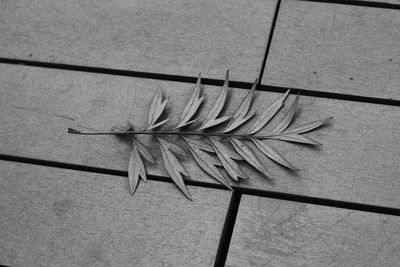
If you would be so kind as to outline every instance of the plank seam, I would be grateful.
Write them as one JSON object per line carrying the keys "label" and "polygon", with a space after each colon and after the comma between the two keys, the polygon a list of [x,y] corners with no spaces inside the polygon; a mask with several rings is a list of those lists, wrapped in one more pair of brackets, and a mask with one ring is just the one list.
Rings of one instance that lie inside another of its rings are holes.
{"label": "plank seam", "polygon": [[[1,58],[0,56],[0,63],[7,64],[46,68],[64,70],[84,72],[102,74],[122,76],[159,80],[176,82],[191,83],[196,83],[197,77],[145,72],[114,69],[66,64],[24,60],[19,59]],[[258,91],[272,92],[285,93],[289,88],[294,90],[290,93],[295,94],[299,91],[301,95],[322,98],[351,101],[357,102],[396,106],[400,106],[400,100],[397,100],[389,98],[382,98],[345,94],[312,90],[299,88],[275,86],[269,85],[259,85],[257,88]],[[229,86],[247,90],[251,88],[252,83],[240,81],[230,81]],[[206,78],[202,78],[202,84],[216,86],[222,86],[225,80]]]}
{"label": "plank seam", "polygon": [[[240,187],[233,185],[232,187],[234,192],[239,194],[263,197],[303,203],[338,208],[383,214],[389,215],[400,216],[400,208],[396,208],[360,203],[329,199],[281,192],[266,190]],[[73,170],[110,175],[126,177],[129,175],[126,171],[122,171],[110,169],[68,163],[24,157],[4,154],[0,154],[0,160],[14,162],[58,168]],[[185,181],[186,185],[225,190],[229,190],[225,186],[214,183],[190,180]],[[162,176],[148,175],[149,180],[172,183],[173,181],[168,177]]]}
{"label": "plank seam", "polygon": [[233,233],[236,220],[240,204],[242,194],[237,192],[233,192],[231,196],[230,202],[228,208],[224,224],[221,234],[219,245],[217,251],[216,257],[215,258],[214,267],[221,267],[225,266],[226,259],[228,254],[231,240]]}
{"label": "plank seam", "polygon": [[333,4],[350,5],[355,6],[359,6],[377,8],[387,9],[396,10],[400,10],[400,4],[395,4],[383,2],[368,1],[350,0],[299,0],[297,1],[308,2],[326,3]]}
{"label": "plank seam", "polygon": [[280,10],[281,0],[278,0],[276,6],[269,34],[266,48],[262,64],[259,75],[258,84],[259,85],[261,85],[261,83],[265,68],[270,49],[277,20],[279,11]]}

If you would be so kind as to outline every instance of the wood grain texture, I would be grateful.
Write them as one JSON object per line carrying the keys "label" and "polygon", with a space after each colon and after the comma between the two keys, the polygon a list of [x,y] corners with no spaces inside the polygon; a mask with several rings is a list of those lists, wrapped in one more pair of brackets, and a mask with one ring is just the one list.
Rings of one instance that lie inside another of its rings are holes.
{"label": "wood grain texture", "polygon": [[0,1],[0,32],[2,39],[0,46],[0,56],[36,60],[59,63],[63,63],[171,74],[196,76],[201,71],[204,77],[219,78],[230,68],[233,79],[249,81],[258,77],[260,71],[276,0],[255,0],[250,4],[244,0],[231,1],[227,0],[212,1],[182,0],[177,1],[143,0],[94,1],[83,0],[49,0],[43,1],[19,0],[17,1]]}
{"label": "wood grain texture", "polygon": [[51,168],[33,165],[0,161],[1,174],[0,179],[0,210],[2,217],[0,221],[0,263],[13,266],[211,266],[214,260],[230,197],[230,192],[206,188],[190,187],[193,192],[194,202],[188,201],[184,196],[174,194],[175,189],[173,184],[151,181],[145,186],[140,186],[134,196],[129,195],[127,182],[121,177]]}
{"label": "wood grain texture", "polygon": [[352,266],[397,266],[400,259],[399,251],[400,247],[400,217],[333,208],[250,196],[243,196],[241,202],[235,226],[227,259],[226,266]]}
{"label": "wood grain texture", "polygon": [[[80,136],[67,134],[67,128],[81,125],[100,130],[109,130],[112,125],[119,124],[124,125],[129,118],[138,130],[146,125],[150,103],[157,89],[161,88],[165,97],[170,96],[170,103],[167,108],[171,118],[167,126],[171,126],[178,122],[180,115],[194,85],[105,75],[6,65],[0,65],[0,106],[1,110],[0,151],[2,153],[126,171],[131,148],[130,142],[111,136]],[[299,111],[296,115],[294,125],[299,125],[307,122],[334,116],[334,120],[328,126],[305,135],[323,143],[323,147],[313,148],[280,142],[268,142],[271,146],[279,151],[287,160],[300,169],[297,173],[291,172],[260,156],[261,161],[275,179],[273,184],[250,168],[242,168],[252,178],[241,182],[240,186],[265,190],[269,190],[395,207],[400,206],[400,116],[400,107],[387,106],[301,96],[299,102]],[[156,164],[147,164],[148,172],[155,175],[167,175],[161,157],[159,148],[150,137],[140,137],[156,158]],[[213,182],[190,158],[180,158],[189,175],[189,179]],[[253,107],[258,113],[282,94],[256,91],[256,96]],[[228,102],[228,107],[224,114],[232,113],[246,95],[247,90],[232,89]],[[217,87],[207,86],[203,89],[207,97],[200,113],[204,116],[216,98],[219,91]],[[278,120],[274,120],[261,134],[273,129]],[[276,118],[281,118],[290,105],[285,105],[281,115]],[[291,94],[289,102],[295,98]]]}
{"label": "wood grain texture", "polygon": [[400,24],[399,10],[394,10],[345,5],[317,3],[287,0],[282,3],[275,30],[272,44],[262,82],[266,84],[309,89],[314,90],[399,100],[400,96],[399,86],[400,82],[400,36],[399,32]]}

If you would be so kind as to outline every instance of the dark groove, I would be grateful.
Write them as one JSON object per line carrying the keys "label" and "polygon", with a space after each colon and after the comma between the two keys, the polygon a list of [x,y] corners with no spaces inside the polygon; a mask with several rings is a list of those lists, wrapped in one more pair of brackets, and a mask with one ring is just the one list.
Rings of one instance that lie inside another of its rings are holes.
{"label": "dark groove", "polygon": [[[400,216],[400,209],[382,206],[359,203],[335,200],[317,197],[308,196],[265,190],[241,187],[233,185],[232,187],[235,193],[284,200],[304,203],[345,209],[376,213],[390,215]],[[0,160],[31,164],[66,169],[97,173],[126,177],[129,175],[126,171],[122,171],[103,168],[93,167],[83,165],[66,163],[59,162],[11,155],[0,154]],[[184,182],[188,185],[201,187],[228,190],[226,187],[220,184],[200,181],[188,180]],[[173,183],[169,177],[150,175],[149,174],[148,179],[163,182]]]}
{"label": "dark groove", "polygon": [[281,0],[278,0],[276,6],[274,13],[274,17],[273,18],[269,35],[267,43],[266,49],[263,60],[259,76],[258,83],[260,86],[262,79],[266,64],[270,49],[277,20],[279,11],[280,10]]}
{"label": "dark groove", "polygon": [[[190,83],[196,83],[198,77],[190,76],[186,76],[176,75],[157,73],[136,71],[130,70],[116,69],[97,67],[75,65],[59,63],[53,63],[37,61],[33,61],[20,59],[16,59],[4,58],[0,57],[0,63],[19,65],[47,68],[65,70],[84,72],[113,75],[152,79],[168,81]],[[202,78],[202,84],[219,86],[223,86],[224,80],[208,78]],[[248,82],[230,81],[229,84],[233,87],[250,89],[252,84]]]}
{"label": "dark groove", "polygon": [[[30,164],[50,167],[81,171],[86,172],[96,173],[124,177],[128,177],[127,171],[125,171],[110,169],[97,167],[93,167],[84,165],[68,163],[47,160],[31,158],[27,157],[16,156],[12,155],[0,154],[0,160]],[[184,182],[188,185],[203,187],[218,189],[224,189],[229,190],[224,186],[219,184],[207,182],[197,181],[191,180],[187,180]],[[169,177],[152,175],[146,175],[149,180],[172,183]]]}
{"label": "dark groove", "polygon": [[229,250],[229,248],[234,228],[239,207],[242,194],[241,193],[233,192],[230,201],[225,220],[216,256],[215,258],[214,267],[224,267],[225,263]]}
{"label": "dark groove", "polygon": [[[197,77],[173,75],[165,74],[134,71],[93,67],[54,63],[53,63],[15,59],[1,58],[0,56],[0,63],[20,65],[55,69],[104,74],[123,76],[143,78],[186,83],[194,83],[197,81]],[[370,103],[395,106],[400,106],[400,100],[381,98],[344,94],[311,90],[296,88],[291,88],[293,89],[292,93],[297,93],[298,90],[301,95],[333,99]],[[260,91],[266,91],[283,93],[287,91],[288,87],[284,87],[265,85],[260,85],[256,88]],[[250,89],[253,83],[238,81],[230,81],[229,86],[241,89]],[[202,78],[202,83],[206,85],[219,86],[223,86],[224,80],[218,79]]]}
{"label": "dark groove", "polygon": [[[352,101],[357,102],[377,104],[395,106],[400,106],[400,100],[393,99],[389,98],[383,98],[363,96],[330,92],[320,91],[290,87],[292,95],[298,92],[303,96],[309,96],[323,98],[341,100]],[[257,89],[261,91],[277,92],[282,93],[286,92],[290,88],[285,87],[266,85],[262,85]]]}
{"label": "dark groove", "polygon": [[300,1],[309,2],[313,2],[328,3],[335,4],[348,5],[357,6],[370,7],[388,9],[400,10],[400,4],[396,4],[379,2],[369,1],[349,0],[298,0]]}

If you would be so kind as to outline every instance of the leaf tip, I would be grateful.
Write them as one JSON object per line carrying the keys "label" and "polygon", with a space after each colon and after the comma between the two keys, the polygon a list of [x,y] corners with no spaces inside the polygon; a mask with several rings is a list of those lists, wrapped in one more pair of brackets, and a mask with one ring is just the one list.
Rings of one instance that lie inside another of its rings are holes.
{"label": "leaf tip", "polygon": [[139,182],[137,179],[137,182],[131,184],[130,182],[130,194],[132,197],[135,193],[138,187]]}
{"label": "leaf tip", "polygon": [[230,72],[229,69],[227,69],[225,77],[225,82],[223,83],[227,84],[229,81],[229,76]]}

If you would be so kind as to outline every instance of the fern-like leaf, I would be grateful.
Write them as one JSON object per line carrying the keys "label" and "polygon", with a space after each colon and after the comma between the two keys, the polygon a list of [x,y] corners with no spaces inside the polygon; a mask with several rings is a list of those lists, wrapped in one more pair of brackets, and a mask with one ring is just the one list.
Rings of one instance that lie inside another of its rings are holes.
{"label": "fern-like leaf", "polygon": [[[140,179],[147,181],[145,165],[143,159],[153,164],[155,161],[148,149],[137,139],[138,135],[151,135],[155,136],[159,144],[165,167],[170,177],[187,198],[192,199],[182,176],[189,176],[177,157],[179,155],[187,158],[193,158],[196,163],[205,173],[230,189],[233,189],[218,168],[223,168],[232,180],[237,181],[248,178],[237,161],[245,161],[269,179],[271,176],[256,154],[257,151],[279,164],[294,171],[299,170],[290,163],[275,149],[262,140],[271,139],[309,145],[320,145],[319,143],[301,134],[314,130],[330,121],[332,117],[308,123],[298,126],[291,126],[299,101],[299,95],[296,96],[289,109],[274,129],[264,135],[255,135],[262,129],[279,113],[289,94],[289,90],[270,105],[258,116],[246,132],[242,134],[230,134],[230,132],[237,130],[255,114],[250,111],[257,84],[257,80],[244,98],[228,124],[221,132],[213,133],[205,130],[227,121],[231,117],[227,116],[218,117],[224,108],[228,93],[229,86],[229,71],[227,71],[223,86],[205,119],[196,131],[185,132],[181,129],[191,124],[195,121],[194,117],[198,111],[204,99],[200,92],[201,78],[200,74],[191,94],[183,110],[179,121],[173,129],[165,130],[155,130],[160,126],[166,123],[170,118],[159,121],[163,114],[168,100],[164,100],[160,89],[152,99],[146,129],[141,131],[135,131],[133,125],[129,122],[124,126],[113,127],[110,132],[83,132],[69,127],[68,132],[72,134],[101,135],[105,134],[122,135],[128,135],[132,141],[133,146],[129,161],[128,175],[130,190],[133,195],[137,187]],[[161,137],[165,135],[174,135],[184,141],[189,152],[188,154],[181,146]],[[247,144],[248,140],[254,143],[255,148]]]}
{"label": "fern-like leaf", "polygon": [[229,116],[225,116],[218,118],[218,117],[224,106],[227,97],[229,80],[229,69],[226,73],[225,81],[223,86],[215,102],[210,111],[203,122],[200,126],[198,130],[204,130],[208,128],[216,126],[224,122],[230,118]]}

